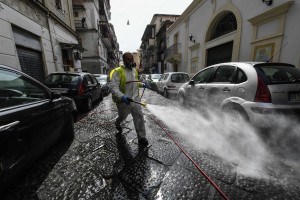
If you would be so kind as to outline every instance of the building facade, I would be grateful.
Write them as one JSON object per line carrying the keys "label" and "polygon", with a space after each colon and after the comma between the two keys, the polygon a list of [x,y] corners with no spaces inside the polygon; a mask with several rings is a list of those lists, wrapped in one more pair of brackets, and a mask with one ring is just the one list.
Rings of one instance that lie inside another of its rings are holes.
{"label": "building facade", "polygon": [[116,65],[118,46],[114,30],[112,24],[109,23],[111,14],[110,11],[110,0],[89,0],[83,1],[73,0],[74,14],[75,23],[76,31],[79,34],[85,49],[86,49],[83,53],[81,62],[83,71],[93,73],[97,73],[108,74],[110,68]]}
{"label": "building facade", "polygon": [[79,38],[76,32],[75,32],[71,0],[51,0],[47,1],[41,0],[0,0],[0,43],[3,44],[0,48],[0,64],[4,64],[21,70],[41,81],[51,72],[68,70],[71,71],[81,71],[81,61],[75,57],[75,52],[80,52],[82,49]]}
{"label": "building facade", "polygon": [[216,63],[232,61],[256,61],[285,62],[300,66],[300,41],[297,37],[300,32],[300,26],[297,25],[300,18],[300,1],[286,0],[279,0],[273,1],[269,4],[270,1],[264,1],[216,0],[211,1],[199,0],[194,0],[189,6],[167,31],[167,45],[169,53],[166,58],[167,64],[166,71],[183,71],[192,75],[201,69],[205,67]]}
{"label": "building facade", "polygon": [[[142,42],[140,47],[141,51],[141,55],[142,69],[143,73],[160,73],[162,72],[164,68],[164,64],[161,64],[161,60],[157,58],[158,54],[157,43],[161,44],[161,37],[160,37],[158,42],[156,36],[159,31],[166,20],[173,22],[179,17],[179,15],[159,14],[155,14],[152,18],[150,24],[147,25],[142,37]],[[161,48],[159,51],[159,55],[161,55]]]}

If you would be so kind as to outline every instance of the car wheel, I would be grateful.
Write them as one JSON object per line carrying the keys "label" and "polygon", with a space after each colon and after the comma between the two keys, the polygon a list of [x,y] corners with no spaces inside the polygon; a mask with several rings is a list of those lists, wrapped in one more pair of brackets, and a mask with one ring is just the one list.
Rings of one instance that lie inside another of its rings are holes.
{"label": "car wheel", "polygon": [[64,141],[73,140],[74,138],[74,119],[72,114],[71,113],[68,119],[66,124],[65,125],[65,129],[64,127],[62,138]]}
{"label": "car wheel", "polygon": [[163,92],[164,96],[164,97],[168,98],[168,93],[166,87],[164,90],[164,94]]}
{"label": "car wheel", "polygon": [[227,115],[230,121],[236,122],[243,121],[249,122],[249,118],[247,114],[240,106],[235,105],[232,105],[225,107],[223,110]]}
{"label": "car wheel", "polygon": [[89,111],[92,109],[92,101],[91,97],[88,97],[87,99],[86,106],[86,110]]}

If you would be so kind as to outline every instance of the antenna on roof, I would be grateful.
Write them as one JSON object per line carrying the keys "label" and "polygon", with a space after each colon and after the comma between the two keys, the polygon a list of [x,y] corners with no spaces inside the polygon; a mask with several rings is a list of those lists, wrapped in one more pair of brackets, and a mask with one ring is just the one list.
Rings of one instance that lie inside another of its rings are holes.
{"label": "antenna on roof", "polygon": [[278,53],[279,53],[280,50],[288,44],[288,42],[286,42],[282,47],[269,58],[266,62],[270,62],[270,59],[271,61],[273,57]]}

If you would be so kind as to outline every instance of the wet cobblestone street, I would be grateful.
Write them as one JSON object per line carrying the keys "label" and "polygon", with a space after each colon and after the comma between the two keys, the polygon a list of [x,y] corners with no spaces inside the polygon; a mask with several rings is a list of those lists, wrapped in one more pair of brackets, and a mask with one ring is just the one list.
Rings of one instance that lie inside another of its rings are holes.
{"label": "wet cobblestone street", "polygon": [[[154,116],[144,107],[146,131],[149,144],[145,149],[138,145],[137,137],[131,115],[123,125],[123,132],[121,136],[116,136],[116,130],[114,126],[114,120],[117,116],[117,110],[109,95],[96,105],[94,109],[75,123],[75,140],[71,143],[58,143],[49,151],[22,177],[13,185],[1,199],[5,200],[56,199],[89,199],[93,200],[100,199],[210,199],[221,199],[223,198],[166,134],[153,120]],[[299,172],[282,162],[276,163],[279,167],[275,169],[270,166],[267,171],[270,178],[255,178],[246,176],[240,173],[238,164],[225,161],[212,152],[200,150],[191,146],[174,130],[168,130],[209,177],[216,183],[229,199],[300,199],[300,181]],[[177,102],[167,99],[152,91],[146,91],[143,97],[149,104],[165,106],[179,106]]]}

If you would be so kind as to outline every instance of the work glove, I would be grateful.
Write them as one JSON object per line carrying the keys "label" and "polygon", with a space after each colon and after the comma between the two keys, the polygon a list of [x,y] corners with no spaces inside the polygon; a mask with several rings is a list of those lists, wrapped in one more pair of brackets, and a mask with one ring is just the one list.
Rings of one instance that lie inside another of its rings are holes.
{"label": "work glove", "polygon": [[131,100],[127,95],[123,95],[121,99],[121,101],[127,105],[129,105],[131,101]]}

